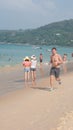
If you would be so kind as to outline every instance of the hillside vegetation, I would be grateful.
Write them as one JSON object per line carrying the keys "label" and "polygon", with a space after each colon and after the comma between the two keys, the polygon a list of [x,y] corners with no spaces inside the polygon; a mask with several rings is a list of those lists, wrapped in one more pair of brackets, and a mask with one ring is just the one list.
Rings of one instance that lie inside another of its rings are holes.
{"label": "hillside vegetation", "polygon": [[66,20],[62,21],[49,24],[36,29],[26,30],[21,30],[23,29],[17,30],[0,30],[0,42],[11,43],[20,43],[27,44],[25,43],[40,45],[58,45],[65,46],[65,45],[69,46],[73,46],[73,19],[69,19],[71,20]]}

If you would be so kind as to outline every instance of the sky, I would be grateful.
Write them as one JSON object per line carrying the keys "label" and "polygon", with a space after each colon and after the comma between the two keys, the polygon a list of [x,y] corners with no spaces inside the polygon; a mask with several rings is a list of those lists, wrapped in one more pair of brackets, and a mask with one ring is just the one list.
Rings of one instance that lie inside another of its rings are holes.
{"label": "sky", "polygon": [[24,29],[22,30],[31,29],[35,29],[39,27],[44,26],[48,24],[60,21],[66,20],[73,19],[73,0],[0,0],[0,30],[6,30],[4,29],[13,30]]}

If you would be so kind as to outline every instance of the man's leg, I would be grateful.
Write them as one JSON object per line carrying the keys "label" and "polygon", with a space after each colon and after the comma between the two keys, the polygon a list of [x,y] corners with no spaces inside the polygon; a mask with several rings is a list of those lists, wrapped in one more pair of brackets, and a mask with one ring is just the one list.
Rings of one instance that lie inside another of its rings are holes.
{"label": "man's leg", "polygon": [[56,68],[56,72],[55,76],[56,78],[56,82],[57,80],[59,84],[61,84],[60,73],[60,68]]}
{"label": "man's leg", "polygon": [[55,81],[58,81],[59,84],[61,84],[61,79],[59,77],[55,79],[57,80]]}
{"label": "man's leg", "polygon": [[54,75],[50,75],[50,87],[53,88],[54,82]]}

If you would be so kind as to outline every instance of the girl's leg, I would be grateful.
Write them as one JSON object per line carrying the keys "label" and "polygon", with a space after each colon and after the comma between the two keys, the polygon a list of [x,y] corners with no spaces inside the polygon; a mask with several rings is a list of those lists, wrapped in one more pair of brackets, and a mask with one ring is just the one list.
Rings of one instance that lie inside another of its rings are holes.
{"label": "girl's leg", "polygon": [[27,86],[27,72],[25,72],[24,75],[25,86]]}
{"label": "girl's leg", "polygon": [[36,84],[36,71],[33,71],[33,80],[35,86]]}
{"label": "girl's leg", "polygon": [[34,71],[31,71],[32,77],[32,85],[34,86],[35,77],[34,76]]}
{"label": "girl's leg", "polygon": [[27,79],[29,82],[30,76],[30,72],[29,70],[27,77],[28,75]]}

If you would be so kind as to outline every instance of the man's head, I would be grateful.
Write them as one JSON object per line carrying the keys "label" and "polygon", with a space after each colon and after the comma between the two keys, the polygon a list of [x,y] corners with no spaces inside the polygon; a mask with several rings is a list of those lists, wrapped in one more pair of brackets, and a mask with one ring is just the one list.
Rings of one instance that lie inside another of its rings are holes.
{"label": "man's head", "polygon": [[57,50],[54,46],[52,49],[52,54],[55,55],[57,51]]}

